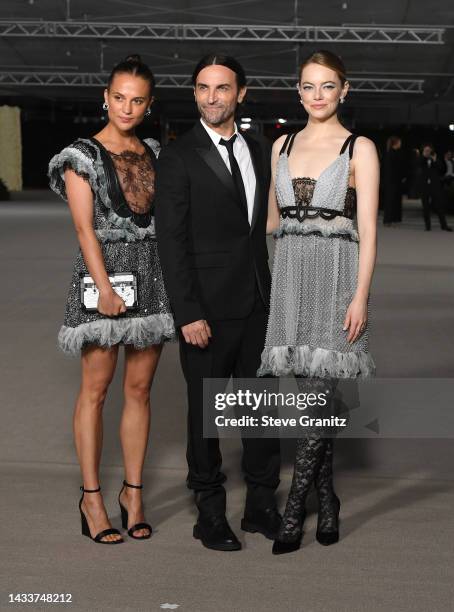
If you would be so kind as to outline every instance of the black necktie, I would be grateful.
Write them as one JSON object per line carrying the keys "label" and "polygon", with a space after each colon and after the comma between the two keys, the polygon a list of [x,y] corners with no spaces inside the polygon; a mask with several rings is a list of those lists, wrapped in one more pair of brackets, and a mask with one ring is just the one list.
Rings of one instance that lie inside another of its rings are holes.
{"label": "black necktie", "polygon": [[229,159],[232,176],[234,181],[238,197],[241,204],[244,208],[247,216],[248,214],[247,197],[240,169],[237,161],[234,155],[233,150],[233,146],[237,136],[237,134],[235,134],[228,140],[221,139],[219,144],[225,146],[228,152]]}

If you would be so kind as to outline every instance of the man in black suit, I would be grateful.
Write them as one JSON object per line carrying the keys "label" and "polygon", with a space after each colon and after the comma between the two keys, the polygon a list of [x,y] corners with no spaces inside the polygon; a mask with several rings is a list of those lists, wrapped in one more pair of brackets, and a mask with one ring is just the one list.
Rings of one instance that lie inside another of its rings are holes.
{"label": "man in black suit", "polygon": [[421,193],[425,226],[426,231],[431,231],[431,210],[433,209],[439,218],[440,226],[442,230],[451,232],[452,230],[447,224],[444,212],[444,194],[442,186],[442,178],[446,170],[445,163],[437,159],[437,156],[431,144],[427,144],[422,147],[421,166],[421,176],[422,182],[421,189]]}
{"label": "man in black suit", "polygon": [[[270,178],[270,152],[267,146],[247,134],[240,134],[234,121],[235,111],[246,95],[246,79],[243,68],[233,57],[210,55],[200,61],[193,74],[194,95],[201,117],[194,127],[176,142],[164,148],[160,155],[157,175],[155,211],[158,246],[165,283],[180,333],[180,356],[188,393],[188,487],[194,490],[199,516],[193,535],[206,546],[218,550],[237,550],[242,547],[225,518],[226,500],[218,439],[203,437],[203,378],[255,377],[264,344],[270,291],[270,277],[266,239],[267,198]],[[242,467],[247,485],[246,505],[242,525],[243,530],[261,533],[272,540],[275,536],[280,522],[274,494],[279,482],[280,453],[278,439],[243,438],[243,458]]]}

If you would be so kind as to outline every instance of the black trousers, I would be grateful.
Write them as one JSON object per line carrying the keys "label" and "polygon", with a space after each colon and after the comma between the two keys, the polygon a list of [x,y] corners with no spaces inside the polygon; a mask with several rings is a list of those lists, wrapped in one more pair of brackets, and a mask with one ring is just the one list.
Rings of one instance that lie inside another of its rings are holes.
{"label": "black trousers", "polygon": [[426,229],[431,229],[431,213],[432,209],[437,215],[442,229],[447,227],[446,218],[444,212],[443,194],[440,188],[435,190],[427,190],[422,193],[422,197],[423,215]]}
{"label": "black trousers", "polygon": [[398,183],[386,183],[384,189],[384,210],[383,223],[386,224],[396,222],[401,222],[402,218],[402,186]]}
{"label": "black trousers", "polygon": [[[180,333],[180,355],[183,372],[187,383],[188,403],[188,436],[187,451],[188,473],[187,483],[189,488],[195,490],[195,500],[200,513],[208,515],[225,514],[226,497],[223,485],[227,477],[221,471],[222,458],[218,438],[203,438],[203,378],[228,378],[232,376],[242,378],[254,378],[260,363],[260,357],[264,345],[267,320],[267,312],[257,290],[254,309],[246,319],[208,321],[213,335],[207,347],[203,349],[187,344]],[[276,439],[242,438],[243,450],[242,468],[248,489],[246,501],[246,506],[270,507],[275,505],[274,493],[279,483],[280,459],[280,441]]]}

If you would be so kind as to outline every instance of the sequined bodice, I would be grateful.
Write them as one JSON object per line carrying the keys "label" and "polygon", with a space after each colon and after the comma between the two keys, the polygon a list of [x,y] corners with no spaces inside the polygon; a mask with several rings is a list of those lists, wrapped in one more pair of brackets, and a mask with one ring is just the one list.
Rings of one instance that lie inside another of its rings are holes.
{"label": "sequined bodice", "polygon": [[126,150],[119,154],[108,151],[112,160],[125,198],[129,208],[135,213],[140,214],[144,214],[149,212],[154,198],[155,188],[155,172],[149,155],[146,150],[141,154],[131,151]]}

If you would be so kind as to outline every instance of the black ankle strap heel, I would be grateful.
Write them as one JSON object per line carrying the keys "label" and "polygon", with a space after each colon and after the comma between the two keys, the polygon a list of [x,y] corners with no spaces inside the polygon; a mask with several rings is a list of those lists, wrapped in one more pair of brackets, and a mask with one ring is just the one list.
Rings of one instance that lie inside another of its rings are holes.
{"label": "black ankle strap heel", "polygon": [[[118,496],[118,500],[121,512],[122,524],[123,529],[127,530],[129,536],[134,539],[141,540],[148,539],[151,537],[152,529],[151,525],[147,523],[143,522],[138,523],[134,525],[128,529],[128,511],[123,505],[120,500],[121,493],[122,493],[125,487],[137,489],[143,489],[143,484],[137,485],[130,484],[125,479],[123,482],[123,486]],[[146,529],[150,532],[146,535],[138,536],[134,535],[134,532],[141,529]]]}
{"label": "black ankle strap heel", "polygon": [[79,509],[81,517],[81,527],[82,535],[89,537],[92,540],[97,543],[111,545],[119,544],[124,542],[124,540],[120,539],[109,541],[103,540],[103,538],[109,535],[117,535],[121,536],[120,532],[116,529],[112,528],[106,529],[100,532],[94,537],[91,535],[86,517],[82,509],[82,502],[84,498],[84,493],[95,493],[100,492],[101,488],[100,486],[96,489],[87,489],[82,486],[80,488],[82,495],[79,504]]}
{"label": "black ankle strap heel", "polygon": [[125,479],[123,482],[124,487],[125,486],[131,488],[139,489],[143,489],[143,484],[139,485],[135,485],[128,483]]}
{"label": "black ankle strap heel", "polygon": [[85,493],[94,493],[102,491],[100,486],[96,489],[86,489],[82,486],[80,486],[80,490]]}

